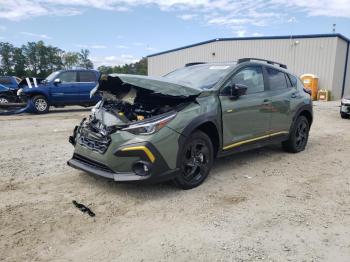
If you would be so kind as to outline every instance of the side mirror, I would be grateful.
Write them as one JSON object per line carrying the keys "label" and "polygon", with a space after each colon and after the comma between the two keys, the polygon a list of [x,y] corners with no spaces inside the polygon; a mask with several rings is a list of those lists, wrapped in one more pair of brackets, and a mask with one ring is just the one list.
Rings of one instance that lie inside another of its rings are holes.
{"label": "side mirror", "polygon": [[229,93],[228,95],[233,98],[237,98],[241,96],[246,94],[248,87],[244,85],[240,84],[233,84],[233,85],[229,87]]}
{"label": "side mirror", "polygon": [[55,78],[57,79],[54,79],[54,84],[56,85],[62,82],[61,81],[59,78]]}

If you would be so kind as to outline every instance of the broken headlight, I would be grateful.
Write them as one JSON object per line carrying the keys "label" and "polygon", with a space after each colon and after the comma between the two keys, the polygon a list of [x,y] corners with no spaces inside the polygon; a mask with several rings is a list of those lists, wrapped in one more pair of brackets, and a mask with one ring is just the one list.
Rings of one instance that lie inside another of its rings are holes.
{"label": "broken headlight", "polygon": [[133,134],[140,135],[147,135],[155,133],[166,125],[173,119],[175,118],[176,114],[172,114],[172,115],[164,117],[159,119],[159,118],[153,121],[132,124],[125,128],[121,130],[126,131],[127,131]]}

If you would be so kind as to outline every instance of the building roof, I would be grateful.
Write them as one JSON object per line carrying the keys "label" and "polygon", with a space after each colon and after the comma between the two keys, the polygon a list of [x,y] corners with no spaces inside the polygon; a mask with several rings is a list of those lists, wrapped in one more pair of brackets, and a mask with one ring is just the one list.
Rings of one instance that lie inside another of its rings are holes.
{"label": "building roof", "polygon": [[347,38],[341,34],[337,34],[333,33],[335,34],[320,34],[304,35],[272,36],[250,37],[246,37],[224,38],[218,38],[189,45],[157,53],[149,55],[146,57],[151,57],[160,55],[189,48],[214,42],[225,41],[230,41],[251,40],[268,40],[281,39],[285,39],[316,38],[338,37],[342,39],[348,43],[350,43],[350,39]]}

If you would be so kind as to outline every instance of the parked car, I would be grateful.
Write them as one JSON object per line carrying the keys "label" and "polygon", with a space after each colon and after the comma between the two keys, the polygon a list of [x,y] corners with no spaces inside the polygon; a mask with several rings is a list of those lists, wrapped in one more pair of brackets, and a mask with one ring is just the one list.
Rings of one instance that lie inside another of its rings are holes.
{"label": "parked car", "polygon": [[286,151],[295,153],[305,150],[313,118],[312,103],[310,95],[296,76],[286,70],[286,66],[270,61],[247,58],[234,63],[214,63],[191,65],[174,71],[162,77],[152,77],[116,74],[101,77],[96,93],[102,93],[102,100],[96,105],[88,119],[84,119],[75,129],[70,141],[75,147],[73,157],[67,162],[70,166],[90,173],[120,181],[146,181],[153,182],[173,179],[182,189],[189,189],[200,185],[207,177],[213,164],[214,158],[274,143],[281,143]]}
{"label": "parked car", "polygon": [[40,114],[49,112],[49,106],[62,107],[69,105],[91,106],[96,104],[99,101],[100,97],[96,96],[90,99],[90,91],[96,86],[99,76],[99,72],[95,70],[86,70],[81,69],[77,70],[62,70],[54,72],[36,86],[26,86],[19,90],[19,95],[29,97],[34,106],[33,111]]}
{"label": "parked car", "polygon": [[12,89],[5,86],[1,84],[0,85],[0,104],[16,103],[18,100],[18,96],[16,95],[17,91],[16,89]]}
{"label": "parked car", "polygon": [[343,119],[349,119],[350,117],[350,96],[344,96],[342,100],[341,99],[341,103],[340,114]]}
{"label": "parked car", "polygon": [[0,76],[0,84],[10,89],[18,89],[18,84],[20,83],[21,79],[15,76]]}

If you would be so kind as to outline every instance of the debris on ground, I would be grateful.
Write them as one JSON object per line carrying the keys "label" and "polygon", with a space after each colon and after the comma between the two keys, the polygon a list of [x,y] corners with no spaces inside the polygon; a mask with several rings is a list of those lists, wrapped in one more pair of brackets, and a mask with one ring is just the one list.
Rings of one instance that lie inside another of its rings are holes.
{"label": "debris on ground", "polygon": [[82,204],[77,202],[74,199],[72,202],[78,209],[84,213],[87,213],[90,217],[94,217],[95,215],[96,214],[89,209],[89,208]]}

